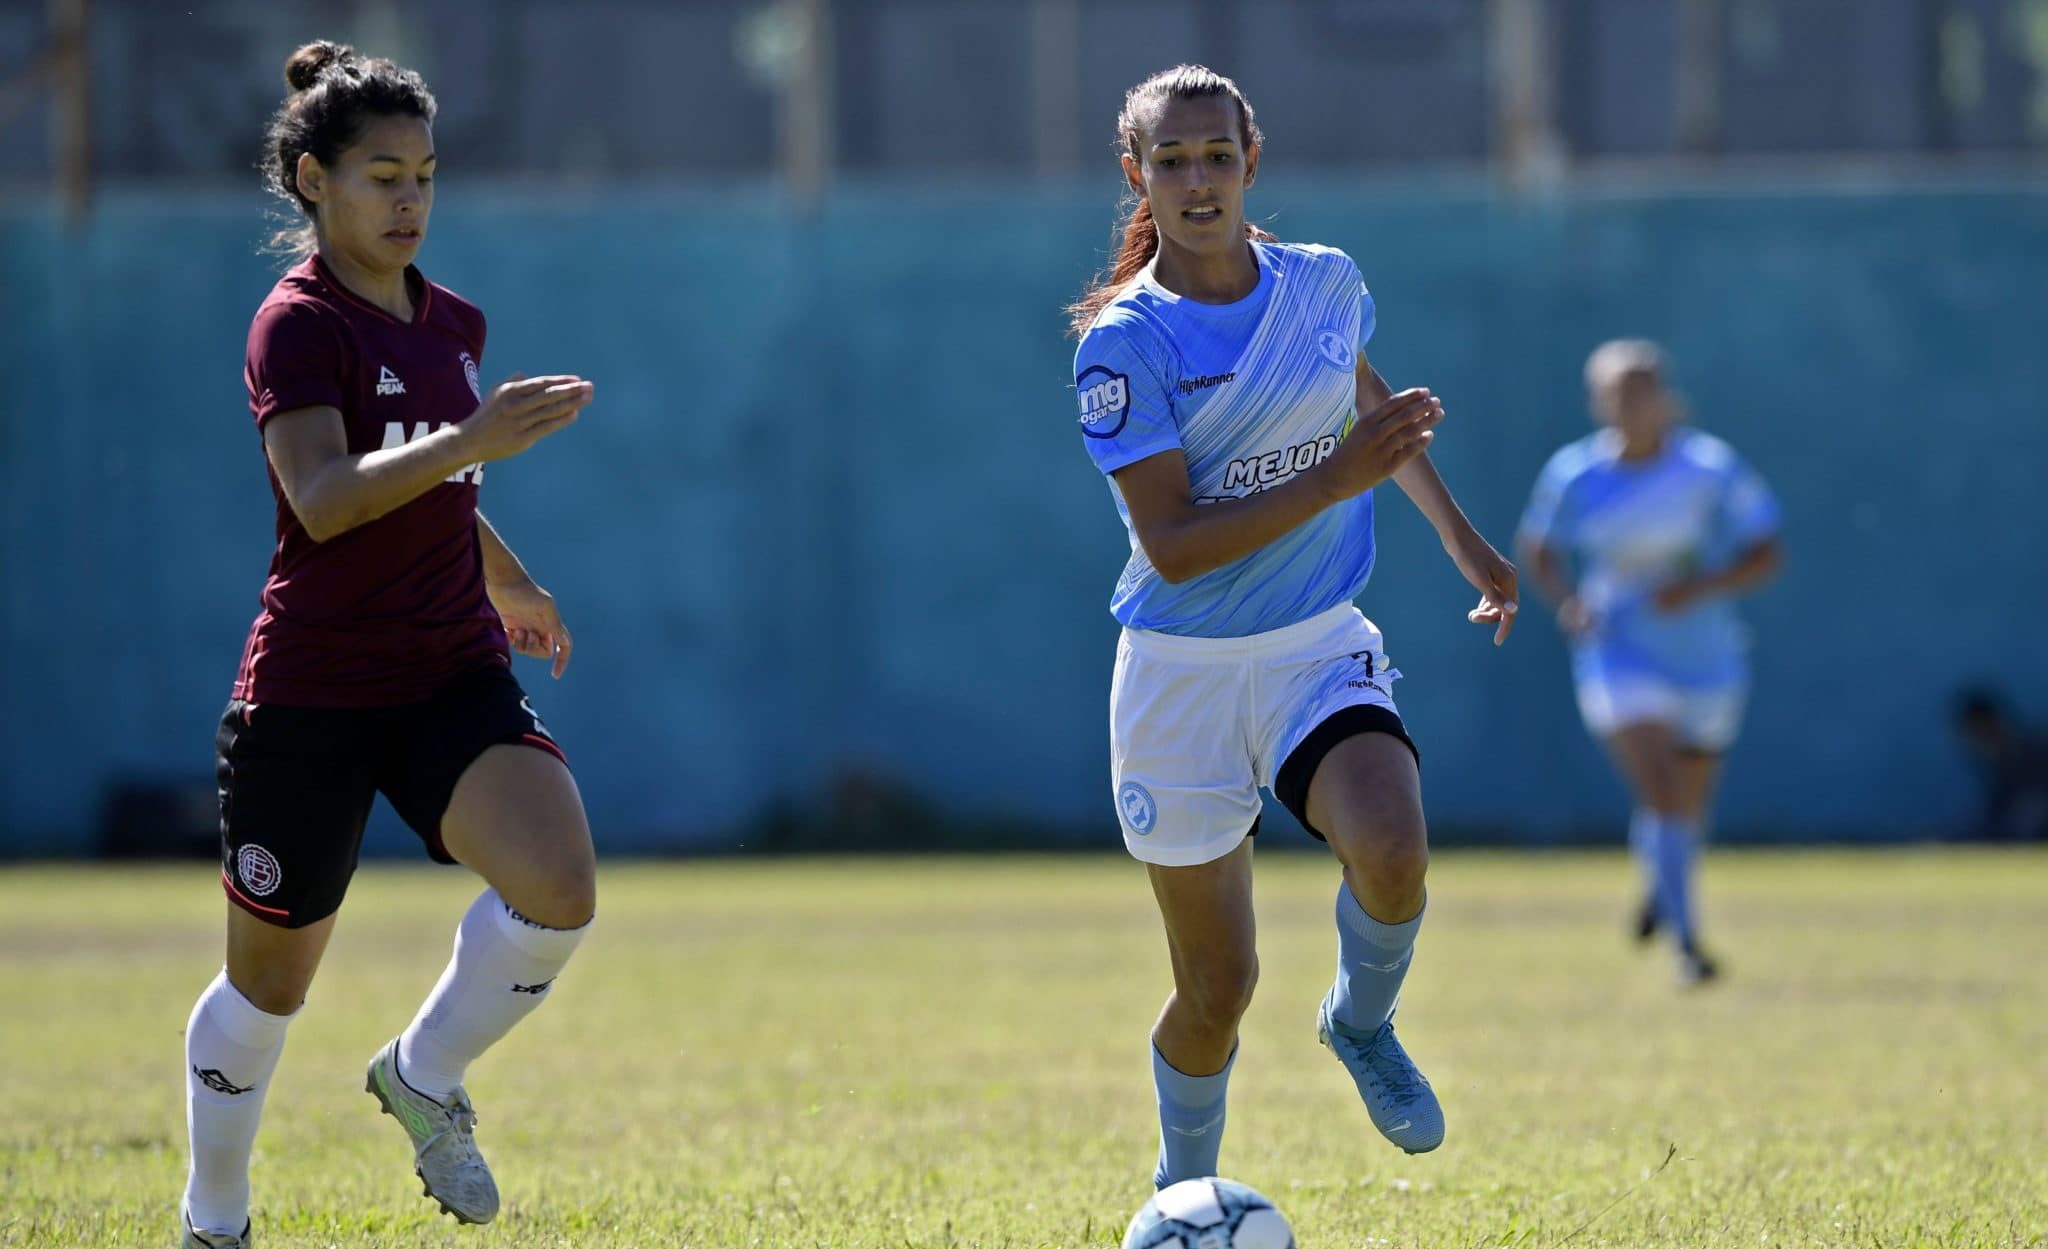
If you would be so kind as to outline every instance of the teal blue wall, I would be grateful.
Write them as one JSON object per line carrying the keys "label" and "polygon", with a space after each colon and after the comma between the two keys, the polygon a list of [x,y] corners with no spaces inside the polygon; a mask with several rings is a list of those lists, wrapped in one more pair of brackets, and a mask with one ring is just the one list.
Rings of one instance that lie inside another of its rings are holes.
{"label": "teal blue wall", "polygon": [[[598,381],[598,405],[570,432],[490,472],[484,506],[564,607],[579,647],[565,682],[520,669],[575,761],[599,830],[612,846],[704,844],[777,798],[813,799],[842,768],[895,776],[959,812],[1036,819],[1116,844],[1106,782],[1106,692],[1114,630],[1103,608],[1124,547],[1111,505],[1075,436],[1059,308],[1101,256],[1113,206],[1096,187],[848,192],[808,219],[769,195],[445,193],[425,257],[430,273],[483,305],[492,322],[485,374],[572,369]],[[1272,180],[1254,204],[1280,236],[1339,244],[1358,258],[1381,308],[1373,358],[1395,384],[1429,383],[1450,402],[1436,457],[1470,514],[1502,542],[1547,451],[1584,429],[1578,368],[1589,346],[1618,332],[1665,339],[1699,424],[1727,436],[1770,476],[1786,502],[1790,561],[1782,580],[1752,603],[1759,682],[1748,733],[1734,754],[1722,825],[1744,835],[1889,834],[1933,829],[1968,809],[1970,788],[1945,718],[1957,683],[1989,678],[2046,712],[2048,364],[2048,194],[1767,195],[1531,201]],[[239,375],[246,321],[272,280],[256,196],[113,196],[74,234],[38,210],[0,209],[0,723],[0,847],[83,847],[105,782],[125,775],[208,776],[210,741],[268,556],[270,501]],[[1389,635],[1437,826],[1548,838],[1616,823],[1620,794],[1576,723],[1557,636],[1539,613],[1498,653],[1461,617],[1470,597],[1411,508],[1385,501],[1380,569],[1362,604]]]}

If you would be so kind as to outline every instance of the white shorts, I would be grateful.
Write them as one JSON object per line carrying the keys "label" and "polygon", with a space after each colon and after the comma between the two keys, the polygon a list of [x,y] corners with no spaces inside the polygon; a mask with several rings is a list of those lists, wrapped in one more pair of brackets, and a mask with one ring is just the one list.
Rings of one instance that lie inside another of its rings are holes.
{"label": "white shorts", "polygon": [[1387,664],[1381,633],[1348,602],[1292,626],[1241,638],[1196,638],[1126,628],[1119,644],[1111,694],[1112,786],[1127,849],[1138,860],[1167,867],[1208,863],[1232,851],[1251,830],[1261,811],[1260,786],[1271,786],[1286,759],[1321,722],[1348,706],[1382,707],[1399,724],[1389,687],[1401,675]]}
{"label": "white shorts", "polygon": [[1747,698],[1747,686],[1741,684],[1698,689],[1681,686],[1651,674],[1633,673],[1605,673],[1579,681],[1576,690],[1580,711],[1591,734],[1604,740],[1620,728],[1633,724],[1651,722],[1668,725],[1686,748],[1714,753],[1726,752],[1737,737]]}

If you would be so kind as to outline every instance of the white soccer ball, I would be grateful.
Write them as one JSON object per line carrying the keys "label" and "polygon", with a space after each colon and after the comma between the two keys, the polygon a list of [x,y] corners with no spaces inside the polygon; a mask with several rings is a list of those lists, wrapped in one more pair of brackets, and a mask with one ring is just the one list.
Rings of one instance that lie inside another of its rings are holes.
{"label": "white soccer ball", "polygon": [[1122,1249],[1296,1249],[1290,1224],[1268,1199],[1247,1185],[1231,1180],[1212,1177],[1179,1182],[1160,1191],[1134,1216],[1122,1243]]}

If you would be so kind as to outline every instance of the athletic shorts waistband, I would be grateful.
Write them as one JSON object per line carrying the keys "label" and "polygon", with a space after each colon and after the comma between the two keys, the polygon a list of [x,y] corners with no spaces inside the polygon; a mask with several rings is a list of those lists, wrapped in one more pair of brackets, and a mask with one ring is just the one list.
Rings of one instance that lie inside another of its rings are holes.
{"label": "athletic shorts waistband", "polygon": [[1233,662],[1275,653],[1297,651],[1320,637],[1354,626],[1365,619],[1354,604],[1345,602],[1298,622],[1274,630],[1238,637],[1205,637],[1171,634],[1127,627],[1122,632],[1123,641],[1137,654],[1166,657],[1183,662]]}

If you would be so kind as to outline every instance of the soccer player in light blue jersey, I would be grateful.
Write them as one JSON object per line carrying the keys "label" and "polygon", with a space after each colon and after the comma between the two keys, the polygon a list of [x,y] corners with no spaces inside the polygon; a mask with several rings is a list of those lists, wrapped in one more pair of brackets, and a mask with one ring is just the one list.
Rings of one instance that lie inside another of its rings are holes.
{"label": "soccer player in light blue jersey", "polygon": [[1379,1132],[1412,1154],[1437,1148],[1445,1132],[1438,1099],[1393,1034],[1392,1017],[1422,919],[1427,848],[1417,757],[1390,695],[1395,678],[1379,630],[1353,606],[1374,564],[1373,487],[1391,477],[1432,522],[1452,560],[1483,597],[1467,618],[1491,624],[1504,641],[1515,613],[1516,570],[1468,523],[1425,454],[1444,411],[1425,389],[1393,394],[1363,353],[1375,325],[1374,305],[1351,258],[1330,247],[1283,244],[1246,224],[1243,199],[1257,172],[1261,141],[1251,108],[1232,81],[1200,66],[1177,66],[1131,89],[1118,120],[1123,168],[1135,198],[1115,264],[1072,308],[1081,435],[1129,529],[1130,557],[1110,605],[1123,627],[1111,693],[1112,791],[1128,852],[1146,864],[1166,929],[1174,986],[1150,1038],[1162,1137],[1156,1184],[1215,1174],[1239,1023],[1256,982],[1251,849],[1264,785],[1334,851],[1344,870],[1336,901],[1338,973],[1318,1012],[1318,1035],[1349,1071]]}
{"label": "soccer player in light blue jersey", "polygon": [[1678,425],[1679,404],[1663,383],[1668,369],[1661,350],[1645,340],[1615,340],[1595,350],[1585,368],[1593,410],[1603,429],[1556,452],[1542,471],[1520,526],[1520,556],[1557,608],[1568,638],[1580,712],[1590,732],[1604,743],[1635,799],[1629,839],[1647,884],[1636,932],[1644,942],[1666,928],[1677,946],[1681,982],[1701,983],[1717,975],[1716,963],[1701,949],[1691,881],[1700,831],[1708,817],[1722,757],[1736,736],[1747,695],[1746,637],[1731,596],[1764,583],[1779,565],[1779,506],[1761,478],[1718,438]]}

